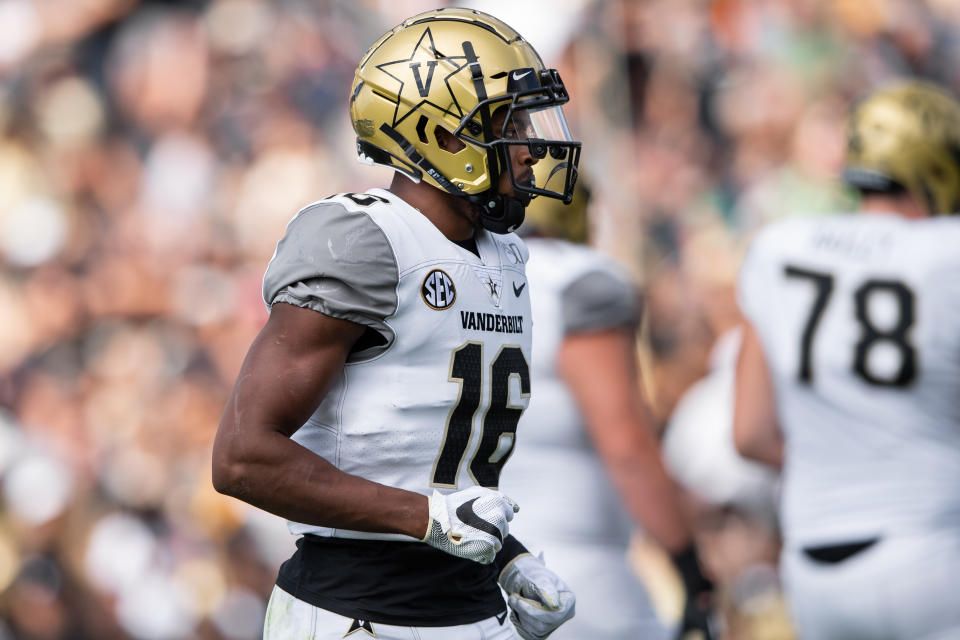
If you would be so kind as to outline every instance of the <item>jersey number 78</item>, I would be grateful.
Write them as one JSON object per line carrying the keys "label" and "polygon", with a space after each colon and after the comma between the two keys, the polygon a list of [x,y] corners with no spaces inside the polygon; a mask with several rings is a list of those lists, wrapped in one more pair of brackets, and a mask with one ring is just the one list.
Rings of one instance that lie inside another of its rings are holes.
{"label": "jersey number 78", "polygon": [[[853,366],[854,373],[871,385],[890,387],[906,387],[915,379],[917,371],[917,356],[915,348],[908,342],[908,332],[915,320],[913,292],[902,282],[895,280],[868,279],[854,291],[855,317],[861,328],[861,336],[855,347]],[[786,277],[810,280],[816,287],[816,294],[801,337],[798,379],[803,384],[811,384],[813,379],[811,359],[812,345],[818,325],[833,293],[834,279],[833,274],[803,269],[788,264],[784,270]],[[869,297],[881,292],[886,292],[893,295],[898,304],[898,316],[892,327],[878,328],[869,313]],[[869,352],[878,343],[892,344],[899,352],[900,366],[894,375],[885,377],[878,375],[869,368]]]}

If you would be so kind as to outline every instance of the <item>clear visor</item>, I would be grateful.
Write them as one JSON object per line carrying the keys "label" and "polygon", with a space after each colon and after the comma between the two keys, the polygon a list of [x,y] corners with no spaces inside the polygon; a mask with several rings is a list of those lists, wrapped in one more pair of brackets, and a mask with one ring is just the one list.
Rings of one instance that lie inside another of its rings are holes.
{"label": "clear visor", "polygon": [[530,139],[538,139],[546,141],[567,142],[573,141],[561,106],[557,105],[530,109],[518,108],[522,107],[522,103],[513,109],[510,120],[505,123],[505,129],[502,134],[503,138]]}

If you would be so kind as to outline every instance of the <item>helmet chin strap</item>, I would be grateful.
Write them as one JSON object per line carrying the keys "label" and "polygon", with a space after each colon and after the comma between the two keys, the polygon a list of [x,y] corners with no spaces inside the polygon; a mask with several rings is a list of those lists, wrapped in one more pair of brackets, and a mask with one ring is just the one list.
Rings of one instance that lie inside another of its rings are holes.
{"label": "helmet chin strap", "polygon": [[479,223],[484,229],[497,234],[505,234],[516,230],[523,222],[525,215],[525,209],[531,200],[527,194],[519,194],[519,198],[497,193],[492,189],[485,193],[471,196],[467,196],[470,201],[479,212]]}

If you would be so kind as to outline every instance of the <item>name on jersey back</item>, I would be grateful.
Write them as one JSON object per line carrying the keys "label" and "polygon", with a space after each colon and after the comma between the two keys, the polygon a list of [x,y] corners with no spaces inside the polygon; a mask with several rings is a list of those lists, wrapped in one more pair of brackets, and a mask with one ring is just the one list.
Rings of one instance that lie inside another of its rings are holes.
{"label": "name on jersey back", "polygon": [[818,250],[843,255],[848,258],[856,260],[875,260],[888,253],[893,246],[893,236],[888,230],[864,229],[842,229],[826,227],[818,229],[812,237],[812,246]]}

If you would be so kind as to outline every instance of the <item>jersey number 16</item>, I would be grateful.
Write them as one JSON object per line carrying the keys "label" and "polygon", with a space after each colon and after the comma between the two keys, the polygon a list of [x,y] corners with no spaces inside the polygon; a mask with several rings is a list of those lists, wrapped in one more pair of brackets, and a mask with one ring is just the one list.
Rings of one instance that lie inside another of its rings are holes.
{"label": "jersey number 16", "polygon": [[[478,485],[489,488],[498,487],[501,469],[513,451],[516,430],[523,408],[509,405],[510,378],[518,378],[521,396],[526,397],[530,395],[530,375],[527,361],[519,346],[504,345],[493,360],[489,370],[491,395],[489,406],[482,418],[482,431],[478,447],[469,465],[470,474]],[[471,341],[453,351],[449,380],[460,384],[459,398],[448,417],[442,446],[434,466],[432,485],[455,487],[461,463],[471,438],[475,415],[481,403],[481,390],[483,386],[483,343]]]}

